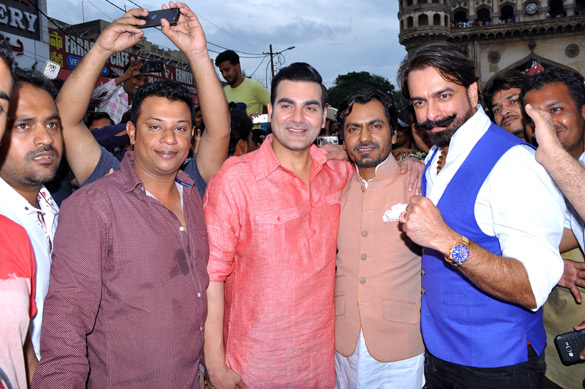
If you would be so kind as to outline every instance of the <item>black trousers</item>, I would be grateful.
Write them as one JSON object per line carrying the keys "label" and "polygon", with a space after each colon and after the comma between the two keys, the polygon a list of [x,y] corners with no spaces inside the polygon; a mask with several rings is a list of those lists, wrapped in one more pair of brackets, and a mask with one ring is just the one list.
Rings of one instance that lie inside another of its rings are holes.
{"label": "black trousers", "polygon": [[515,389],[538,389],[539,385],[545,374],[546,366],[544,359],[544,352],[539,357],[530,345],[528,347],[529,358],[527,362],[509,366],[496,368],[477,368],[464,366],[444,361],[435,357],[428,352],[426,353],[424,369],[426,382],[425,389],[465,389],[469,388],[480,389],[484,388]]}

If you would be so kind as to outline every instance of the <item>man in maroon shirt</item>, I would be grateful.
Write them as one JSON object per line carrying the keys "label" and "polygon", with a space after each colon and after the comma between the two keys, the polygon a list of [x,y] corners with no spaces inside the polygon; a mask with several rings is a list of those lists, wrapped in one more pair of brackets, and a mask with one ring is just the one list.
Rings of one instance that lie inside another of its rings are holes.
{"label": "man in maroon shirt", "polygon": [[[63,203],[60,216],[61,224],[56,234],[50,290],[46,300],[43,332],[41,342],[42,358],[31,386],[38,388],[130,387],[198,387],[200,357],[203,344],[203,329],[207,308],[205,293],[208,282],[206,266],[209,251],[201,201],[193,182],[180,168],[188,154],[193,133],[191,115],[193,104],[189,91],[177,83],[164,81],[143,86],[136,94],[127,128],[134,151],[127,153],[118,171],[81,189]],[[188,57],[197,69],[196,79],[207,78],[199,86],[201,99],[225,99],[206,49],[205,37],[195,15],[185,4],[176,3],[182,13],[176,26],[163,22],[162,30]],[[146,16],[146,9],[130,11],[107,28],[96,43],[100,50],[115,52],[116,41],[140,41],[143,32],[137,27],[144,22],[135,16]],[[94,59],[89,52],[84,59],[92,64]]]}

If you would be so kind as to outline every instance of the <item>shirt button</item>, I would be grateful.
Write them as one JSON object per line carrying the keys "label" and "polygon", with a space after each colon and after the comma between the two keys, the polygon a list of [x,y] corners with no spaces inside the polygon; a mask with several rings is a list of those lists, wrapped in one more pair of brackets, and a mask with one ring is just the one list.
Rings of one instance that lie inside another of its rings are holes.
{"label": "shirt button", "polygon": [[197,297],[201,297],[201,293],[197,293]]}
{"label": "shirt button", "polygon": [[182,226],[178,229],[182,232],[186,231],[185,230],[183,226]]}
{"label": "shirt button", "polygon": [[423,269],[421,269],[421,276],[424,276],[426,273],[427,272]]}
{"label": "shirt button", "polygon": [[423,288],[421,288],[421,293],[422,295],[426,294],[426,290]]}
{"label": "shirt button", "polygon": [[363,230],[361,234],[362,234],[363,237],[367,237],[368,233],[366,230]]}
{"label": "shirt button", "polygon": [[362,260],[366,260],[367,259],[367,255],[365,254],[361,254],[360,259]]}
{"label": "shirt button", "polygon": [[366,278],[362,277],[359,279],[360,284],[365,284],[366,282]]}
{"label": "shirt button", "polygon": [[200,331],[203,331],[203,327],[201,325],[200,327]]}
{"label": "shirt button", "polygon": [[361,191],[363,192],[367,191],[366,190],[365,186],[362,185],[361,187]]}

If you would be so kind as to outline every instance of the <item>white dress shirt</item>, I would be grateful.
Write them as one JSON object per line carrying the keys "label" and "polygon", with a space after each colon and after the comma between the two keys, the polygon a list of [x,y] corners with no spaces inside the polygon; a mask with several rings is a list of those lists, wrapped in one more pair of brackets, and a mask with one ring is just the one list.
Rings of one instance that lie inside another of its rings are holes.
{"label": "white dress shirt", "polygon": [[40,336],[43,313],[44,300],[48,290],[51,264],[52,244],[58,221],[58,213],[59,209],[46,188],[42,187],[37,196],[40,207],[40,210],[33,206],[0,177],[0,213],[19,224],[26,230],[35,254],[36,266],[35,299],[37,312],[31,323],[30,327],[32,343],[36,356],[40,361]]}
{"label": "white dress shirt", "polygon": [[[498,238],[503,256],[516,259],[522,263],[526,270],[537,305],[536,310],[544,304],[550,292],[560,279],[565,268],[559,253],[559,246],[562,236],[566,206],[562,195],[546,171],[535,159],[535,151],[526,145],[509,149],[496,164],[479,191],[475,206],[476,219],[483,233]],[[444,166],[438,175],[436,169],[439,152],[430,160],[437,146],[431,148],[426,161],[430,165],[426,172],[427,185],[426,195],[436,206],[448,184],[476,144],[486,132],[492,123],[479,105],[478,110],[452,137]]]}

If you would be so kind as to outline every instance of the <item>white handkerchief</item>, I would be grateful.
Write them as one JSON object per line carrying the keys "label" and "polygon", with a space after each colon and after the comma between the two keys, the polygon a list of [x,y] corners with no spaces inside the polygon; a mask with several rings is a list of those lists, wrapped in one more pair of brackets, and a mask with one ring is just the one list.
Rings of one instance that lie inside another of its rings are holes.
{"label": "white handkerchief", "polygon": [[401,213],[405,211],[408,204],[396,203],[398,204],[393,205],[390,210],[386,210],[383,216],[383,221],[385,222],[398,221]]}

